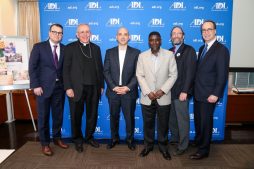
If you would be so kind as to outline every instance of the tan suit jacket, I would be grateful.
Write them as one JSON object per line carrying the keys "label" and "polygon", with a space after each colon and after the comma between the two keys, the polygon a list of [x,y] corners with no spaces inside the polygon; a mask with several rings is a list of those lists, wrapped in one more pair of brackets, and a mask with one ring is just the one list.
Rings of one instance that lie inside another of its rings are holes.
{"label": "tan suit jacket", "polygon": [[175,58],[172,52],[165,49],[160,48],[159,55],[157,56],[158,58],[157,71],[155,72],[153,68],[154,68],[154,63],[152,59],[152,54],[150,49],[140,54],[138,60],[136,72],[136,74],[141,90],[141,104],[147,105],[151,105],[151,101],[148,96],[149,93],[158,91],[160,88],[165,94],[159,99],[157,99],[158,104],[161,105],[167,105],[171,104],[171,91],[170,91],[177,78],[177,67],[176,63]]}

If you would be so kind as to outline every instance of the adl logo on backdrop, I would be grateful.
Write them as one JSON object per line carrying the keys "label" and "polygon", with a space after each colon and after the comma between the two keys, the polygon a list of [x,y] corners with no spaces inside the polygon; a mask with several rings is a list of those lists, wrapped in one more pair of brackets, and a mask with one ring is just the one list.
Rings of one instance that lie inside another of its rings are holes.
{"label": "adl logo on backdrop", "polygon": [[59,11],[60,10],[60,6],[59,8],[57,3],[47,3],[44,8],[44,11]]}

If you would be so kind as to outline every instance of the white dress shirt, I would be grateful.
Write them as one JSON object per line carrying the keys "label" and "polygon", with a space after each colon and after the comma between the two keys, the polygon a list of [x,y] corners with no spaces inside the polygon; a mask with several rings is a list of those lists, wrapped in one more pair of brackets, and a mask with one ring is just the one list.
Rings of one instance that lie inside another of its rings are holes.
{"label": "white dress shirt", "polygon": [[213,39],[213,40],[208,43],[207,44],[207,52],[216,40],[216,38]]}
{"label": "white dress shirt", "polygon": [[126,53],[126,49],[124,50],[119,49],[118,52],[119,50],[119,60],[120,70],[119,85],[122,85],[122,73],[124,62],[125,57]]}
{"label": "white dress shirt", "polygon": [[53,43],[50,39],[49,41],[51,48],[53,54],[54,52],[54,46],[57,45],[56,51],[58,59],[59,61],[60,51],[60,44],[59,43],[57,44]]}

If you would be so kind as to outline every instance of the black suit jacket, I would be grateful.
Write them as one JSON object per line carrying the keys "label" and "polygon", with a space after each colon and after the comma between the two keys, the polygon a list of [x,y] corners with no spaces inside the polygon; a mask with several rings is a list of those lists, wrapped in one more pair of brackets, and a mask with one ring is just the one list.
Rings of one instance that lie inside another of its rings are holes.
{"label": "black suit jacket", "polygon": [[[83,88],[82,79],[84,77],[82,71],[82,55],[80,55],[80,50],[79,41],[76,41],[71,43],[66,46],[64,55],[63,72],[64,89],[66,90],[69,89],[73,89],[74,91],[74,96],[73,101],[78,101],[81,97]],[[97,84],[96,84],[99,96],[101,93],[101,88],[104,88],[103,69],[101,54],[101,51],[99,46],[91,42],[90,42],[92,54],[92,58],[93,56],[95,60],[95,66],[97,77]]]}
{"label": "black suit jacket", "polygon": [[204,45],[200,47],[199,52],[198,59],[198,63],[195,80],[194,94],[195,100],[203,102],[207,102],[207,98],[211,95],[216,95],[214,96],[221,97],[223,94],[224,89],[228,78],[229,60],[229,52],[227,48],[223,45],[217,41],[215,41],[205,55],[204,59],[200,62],[199,59],[204,47]]}
{"label": "black suit jacket", "polygon": [[63,61],[64,45],[60,43],[60,54],[58,63],[58,67],[56,69],[54,62],[52,50],[48,39],[47,41],[41,42],[34,45],[30,55],[29,64],[29,65],[30,87],[33,88],[42,87],[43,91],[42,97],[49,97],[52,93],[55,86],[56,81],[57,77],[61,82],[63,81],[62,76]]}
{"label": "black suit jacket", "polygon": [[[178,76],[176,81],[174,85],[171,90],[171,99],[178,99],[181,92],[184,92],[188,94],[188,96],[192,95],[193,93],[193,85],[195,76],[196,68],[196,64],[197,58],[196,53],[193,47],[190,46],[183,43],[179,48],[175,54],[175,57],[177,65]],[[173,48],[169,49],[169,50],[173,51]]]}
{"label": "black suit jacket", "polygon": [[[136,67],[138,58],[140,51],[137,49],[128,46],[127,49],[124,62],[122,73],[122,84],[123,86],[127,86],[130,90],[127,94],[123,95],[123,97],[136,99],[138,96],[138,84],[136,76]],[[106,95],[110,98],[116,98],[119,96],[112,90],[117,86],[119,86],[120,66],[119,62],[119,58],[118,47],[113,47],[115,48],[107,49],[104,64],[104,76],[107,84],[107,88]]]}

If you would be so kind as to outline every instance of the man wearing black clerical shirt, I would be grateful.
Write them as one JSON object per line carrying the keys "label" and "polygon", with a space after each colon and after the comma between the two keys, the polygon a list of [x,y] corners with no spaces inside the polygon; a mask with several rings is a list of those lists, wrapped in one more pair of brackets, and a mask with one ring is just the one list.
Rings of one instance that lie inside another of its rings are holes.
{"label": "man wearing black clerical shirt", "polygon": [[81,128],[82,124],[82,117],[84,110],[84,103],[86,103],[86,119],[85,140],[92,146],[98,148],[99,146],[98,142],[95,141],[93,137],[97,122],[98,110],[98,105],[100,97],[104,87],[103,72],[103,68],[101,56],[101,52],[100,47],[90,41],[91,34],[89,25],[85,24],[80,24],[77,29],[76,35],[78,40],[67,45],[64,54],[63,74],[64,86],[67,95],[69,99],[70,110],[71,114],[72,137],[75,147],[78,152],[83,152],[83,136]]}

